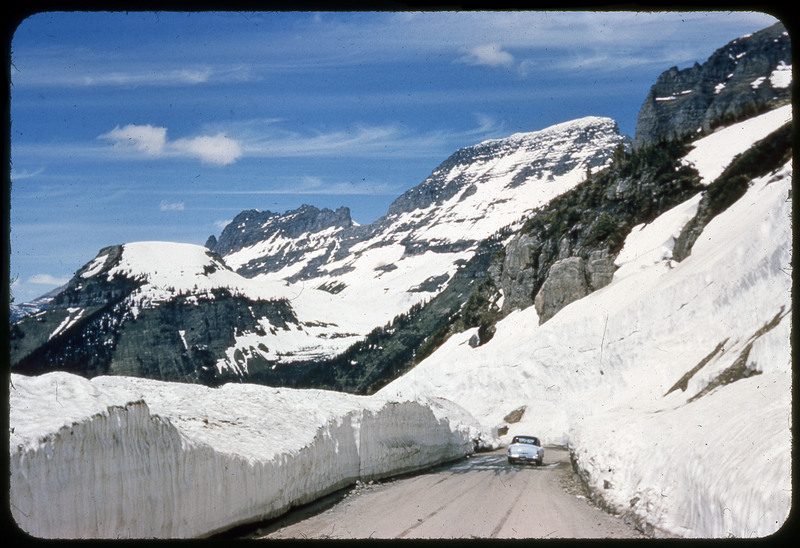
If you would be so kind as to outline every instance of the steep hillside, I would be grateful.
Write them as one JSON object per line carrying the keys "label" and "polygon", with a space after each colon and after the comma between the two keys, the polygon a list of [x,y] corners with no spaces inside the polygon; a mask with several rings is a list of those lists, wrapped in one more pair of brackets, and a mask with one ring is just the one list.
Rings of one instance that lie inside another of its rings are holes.
{"label": "steep hillside", "polygon": [[[791,239],[792,177],[790,107],[785,107],[729,127],[692,144],[695,161],[706,151],[699,178],[712,181],[705,190],[629,231],[622,241],[610,284],[567,305],[544,323],[535,306],[517,310],[496,323],[493,339],[480,346],[469,344],[479,327],[452,335],[436,352],[380,392],[385,395],[436,394],[451,399],[506,436],[533,432],[547,442],[570,444],[576,470],[601,505],[631,517],[645,532],[659,529],[685,536],[764,536],[782,527],[791,506]],[[684,229],[700,220],[703,225],[688,254],[679,263],[674,254]],[[724,150],[752,150],[757,163],[746,153],[735,157]],[[774,132],[759,142],[752,137],[771,126]]]}

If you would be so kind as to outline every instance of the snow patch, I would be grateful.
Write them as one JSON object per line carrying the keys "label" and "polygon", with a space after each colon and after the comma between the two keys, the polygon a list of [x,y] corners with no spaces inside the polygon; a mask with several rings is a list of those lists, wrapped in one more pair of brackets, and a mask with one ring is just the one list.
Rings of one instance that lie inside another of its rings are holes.
{"label": "snow patch", "polygon": [[754,144],[782,126],[792,120],[792,105],[786,105],[763,114],[718,130],[711,134],[694,142],[692,150],[682,159],[683,163],[697,169],[704,184],[709,184],[722,174],[724,170],[738,154],[743,153]]}

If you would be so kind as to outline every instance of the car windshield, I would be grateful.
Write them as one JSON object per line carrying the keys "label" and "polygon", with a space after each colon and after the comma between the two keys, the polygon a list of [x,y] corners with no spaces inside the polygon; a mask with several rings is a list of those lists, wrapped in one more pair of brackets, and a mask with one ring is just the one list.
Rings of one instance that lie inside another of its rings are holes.
{"label": "car windshield", "polygon": [[513,443],[518,443],[534,445],[539,445],[538,439],[534,438],[533,438],[518,437],[514,439]]}

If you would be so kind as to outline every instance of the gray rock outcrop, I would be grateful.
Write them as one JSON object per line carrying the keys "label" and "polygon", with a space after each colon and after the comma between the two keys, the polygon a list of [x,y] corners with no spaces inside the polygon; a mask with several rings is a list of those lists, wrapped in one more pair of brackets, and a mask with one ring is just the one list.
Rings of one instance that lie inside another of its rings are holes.
{"label": "gray rock outcrop", "polygon": [[598,250],[590,253],[589,260],[579,257],[570,257],[556,261],[550,268],[544,282],[534,298],[534,304],[541,324],[553,317],[556,313],[569,304],[610,283],[615,269],[614,258],[605,250]]}
{"label": "gray rock outcrop", "polygon": [[690,135],[710,131],[715,127],[758,113],[778,101],[790,101],[792,96],[791,79],[792,54],[790,37],[780,22],[768,28],[732,41],[712,54],[706,62],[683,70],[673,67],[661,74],[650,90],[639,112],[634,142],[634,149],[656,144],[663,141],[678,140]]}
{"label": "gray rock outcrop", "polygon": [[534,300],[534,305],[542,323],[548,320],[566,305],[587,295],[590,291],[586,278],[585,261],[579,257],[570,257],[558,261],[553,264],[546,279]]}
{"label": "gray rock outcrop", "polygon": [[504,289],[504,310],[523,309],[533,304],[533,293],[537,279],[535,265],[537,257],[534,251],[538,248],[535,244],[536,236],[531,234],[521,234],[509,243],[505,254],[498,285]]}

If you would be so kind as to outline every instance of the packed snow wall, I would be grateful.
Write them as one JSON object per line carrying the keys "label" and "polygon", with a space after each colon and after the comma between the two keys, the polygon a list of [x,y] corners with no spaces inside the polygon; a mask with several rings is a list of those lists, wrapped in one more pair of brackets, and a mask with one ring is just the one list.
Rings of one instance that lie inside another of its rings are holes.
{"label": "packed snow wall", "polygon": [[428,466],[472,453],[479,428],[461,421],[468,415],[448,413],[455,407],[445,402],[394,401],[318,391],[300,391],[248,385],[227,385],[217,389],[139,379],[102,377],[90,380],[64,373],[53,373],[36,377],[12,375],[10,390],[10,505],[13,517],[23,531],[40,538],[189,538],[206,536],[246,522],[272,517],[361,479],[375,479]]}
{"label": "packed snow wall", "polygon": [[[630,516],[644,531],[692,537],[765,537],[782,528],[791,511],[792,387],[792,164],[791,160],[777,170],[751,181],[745,194],[706,225],[687,258],[678,263],[672,257],[676,236],[697,210],[698,198],[692,198],[648,224],[633,228],[619,256],[613,282],[562,309],[542,325],[534,307],[516,311],[497,323],[493,339],[475,348],[468,343],[478,328],[454,335],[414,369],[379,392],[386,395],[437,394],[462,405],[483,424],[508,427],[504,441],[517,434],[535,434],[546,443],[569,444],[576,469],[599,503],[613,512]],[[711,180],[743,146],[738,140],[755,141],[752,124],[780,127],[792,113],[785,107],[720,131],[694,145],[704,165],[701,173]],[[521,408],[523,416],[514,422],[507,418]],[[720,148],[721,137],[732,146]]]}
{"label": "packed snow wall", "polygon": [[[678,269],[687,289],[694,287],[697,294],[682,293],[672,284],[650,293],[650,304],[640,304],[641,314],[664,318],[651,324],[662,332],[653,334],[648,356],[641,353],[632,365],[646,365],[646,375],[673,372],[660,386],[648,387],[643,375],[630,384],[638,396],[619,400],[618,407],[574,420],[569,440],[575,465],[598,500],[615,512],[629,515],[645,530],[661,529],[686,537],[745,538],[770,536],[785,524],[792,506],[791,459],[791,263],[791,164],[781,170],[752,182],[749,193],[707,226],[692,255]],[[698,332],[692,336],[681,330],[678,301],[695,319],[685,324]],[[637,337],[632,326],[626,333],[608,331],[609,340]],[[679,347],[692,343],[700,354],[691,361]],[[635,325],[642,332],[644,320]]]}

